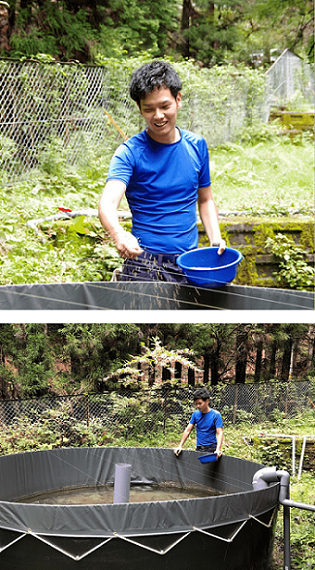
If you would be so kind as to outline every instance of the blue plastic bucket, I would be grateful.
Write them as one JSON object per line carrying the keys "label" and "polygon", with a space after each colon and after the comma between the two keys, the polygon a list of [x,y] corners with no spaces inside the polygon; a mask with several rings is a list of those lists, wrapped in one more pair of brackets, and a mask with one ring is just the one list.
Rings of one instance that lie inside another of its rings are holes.
{"label": "blue plastic bucket", "polygon": [[225,285],[233,280],[237,273],[238,265],[244,256],[238,251],[231,248],[226,248],[224,252],[220,255],[218,253],[218,247],[207,247],[205,248],[198,248],[182,254],[177,258],[177,264],[181,268],[191,284],[207,288],[217,288]]}
{"label": "blue plastic bucket", "polygon": [[217,454],[213,453],[209,453],[211,454],[205,454],[201,456],[198,457],[199,461],[202,463],[206,463],[213,462],[217,461]]}

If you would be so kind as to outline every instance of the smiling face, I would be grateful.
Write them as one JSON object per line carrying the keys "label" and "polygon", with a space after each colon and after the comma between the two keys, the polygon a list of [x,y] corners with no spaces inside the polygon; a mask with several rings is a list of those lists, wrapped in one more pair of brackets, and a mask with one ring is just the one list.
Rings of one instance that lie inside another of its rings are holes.
{"label": "smiling face", "polygon": [[161,143],[170,144],[176,142],[180,137],[179,131],[176,128],[177,112],[181,105],[181,94],[178,92],[176,100],[174,98],[169,88],[162,87],[159,89],[155,88],[152,92],[147,94],[145,98],[140,100],[140,112],[146,122],[148,135],[154,140]]}

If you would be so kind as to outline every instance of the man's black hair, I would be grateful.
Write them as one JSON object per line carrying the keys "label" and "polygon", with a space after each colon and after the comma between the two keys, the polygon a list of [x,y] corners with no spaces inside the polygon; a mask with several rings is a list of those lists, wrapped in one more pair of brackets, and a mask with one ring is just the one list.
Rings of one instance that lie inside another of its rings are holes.
{"label": "man's black hair", "polygon": [[204,401],[205,401],[210,398],[210,395],[207,389],[203,388],[198,388],[194,393],[194,394],[193,398],[195,402],[197,399],[201,399]]}
{"label": "man's black hair", "polygon": [[176,101],[178,92],[182,89],[182,86],[180,78],[177,73],[169,63],[161,60],[156,60],[143,65],[132,73],[129,88],[130,95],[140,108],[140,101],[145,98],[146,95],[152,92],[155,88],[159,89],[163,87],[169,88]]}

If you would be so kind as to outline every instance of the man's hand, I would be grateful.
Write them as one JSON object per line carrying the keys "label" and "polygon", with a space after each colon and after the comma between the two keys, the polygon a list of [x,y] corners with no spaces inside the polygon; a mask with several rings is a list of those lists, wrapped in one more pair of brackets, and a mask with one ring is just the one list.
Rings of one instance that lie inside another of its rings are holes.
{"label": "man's hand", "polygon": [[226,248],[226,244],[225,240],[221,239],[219,243],[215,243],[211,244],[211,247],[218,247],[218,254],[220,255],[224,252]]}
{"label": "man's hand", "polygon": [[180,446],[174,449],[174,454],[178,457],[180,454],[182,450],[182,447]]}
{"label": "man's hand", "polygon": [[142,253],[143,250],[141,249],[137,240],[133,235],[123,230],[118,232],[115,236],[114,241],[115,241],[115,245],[120,256],[125,259],[133,259]]}

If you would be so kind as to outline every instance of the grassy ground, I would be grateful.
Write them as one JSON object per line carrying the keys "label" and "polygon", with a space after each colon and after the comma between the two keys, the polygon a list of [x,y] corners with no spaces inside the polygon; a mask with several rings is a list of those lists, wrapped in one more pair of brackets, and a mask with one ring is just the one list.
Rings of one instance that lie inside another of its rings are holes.
{"label": "grassy ground", "polygon": [[314,200],[314,165],[313,140],[306,136],[306,138],[297,138],[292,141],[288,137],[259,142],[254,145],[231,145],[210,152],[211,166],[211,173],[215,198],[220,211],[243,211],[248,214],[257,213],[284,214],[288,211],[313,214]]}
{"label": "grassy ground", "polygon": [[[79,210],[86,208],[97,208],[99,198],[106,179],[106,173],[110,156],[95,158],[83,167],[74,170],[64,163],[60,156],[51,154],[43,165],[42,170],[23,182],[0,190],[1,210],[0,247],[0,284],[7,284],[94,281],[108,279],[113,268],[120,263],[115,251],[104,239],[104,233],[97,218],[92,220],[92,228],[85,230],[80,220],[76,219],[77,226],[70,222],[73,231],[66,232],[56,244],[56,231],[51,223],[38,235],[26,225],[30,220],[58,214],[61,207]],[[220,211],[227,212],[241,211],[250,216],[258,213],[278,216],[294,212],[313,214],[314,171],[313,158],[313,140],[307,135],[291,141],[288,137],[273,138],[249,144],[232,144],[210,151],[211,171],[214,195]],[[90,233],[89,237],[82,237],[85,231]],[[77,236],[76,229],[81,230],[81,237]]]}

